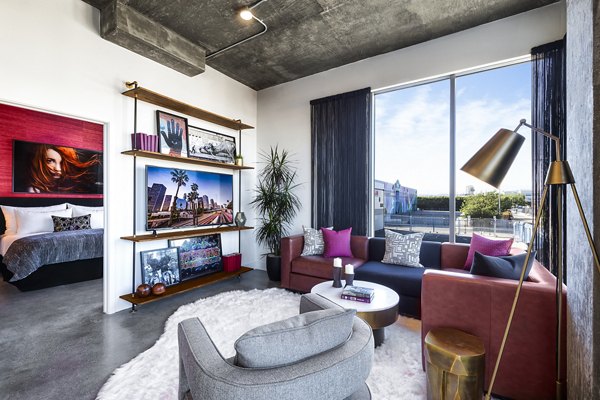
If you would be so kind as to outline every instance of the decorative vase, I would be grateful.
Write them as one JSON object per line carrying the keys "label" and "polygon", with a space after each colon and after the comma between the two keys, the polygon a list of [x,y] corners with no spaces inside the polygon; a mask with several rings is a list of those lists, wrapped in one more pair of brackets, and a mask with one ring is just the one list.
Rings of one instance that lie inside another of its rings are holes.
{"label": "decorative vase", "polygon": [[268,254],[266,260],[267,273],[270,280],[273,281],[281,281],[281,257],[272,254]]}
{"label": "decorative vase", "polygon": [[246,220],[247,220],[245,215],[244,212],[240,212],[237,212],[235,216],[235,222],[236,226],[241,227],[245,226]]}
{"label": "decorative vase", "polygon": [[152,288],[150,285],[146,284],[140,284],[136,289],[136,296],[142,298],[148,297],[152,292]]}
{"label": "decorative vase", "polygon": [[237,155],[235,158],[235,165],[238,166],[243,166],[243,157],[241,155]]}
{"label": "decorative vase", "polygon": [[166,289],[166,287],[164,283],[156,283],[152,288],[152,293],[157,296],[163,295],[165,293]]}

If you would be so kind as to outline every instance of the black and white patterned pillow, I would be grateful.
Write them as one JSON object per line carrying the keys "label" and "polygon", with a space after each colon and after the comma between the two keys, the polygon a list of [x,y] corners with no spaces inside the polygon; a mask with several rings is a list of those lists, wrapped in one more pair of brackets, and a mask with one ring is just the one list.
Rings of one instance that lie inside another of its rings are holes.
{"label": "black and white patterned pillow", "polygon": [[316,229],[303,227],[304,233],[304,247],[301,256],[320,255],[324,254],[324,242],[323,235],[321,231]]}
{"label": "black and white patterned pillow", "polygon": [[78,230],[91,229],[91,214],[81,216],[73,217],[72,218],[66,217],[52,216],[54,227],[54,232],[58,232]]}
{"label": "black and white patterned pillow", "polygon": [[409,234],[405,235],[386,229],[385,232],[385,253],[382,261],[383,263],[394,264],[412,267],[424,267],[419,263],[420,259],[420,250],[424,234],[420,233]]}

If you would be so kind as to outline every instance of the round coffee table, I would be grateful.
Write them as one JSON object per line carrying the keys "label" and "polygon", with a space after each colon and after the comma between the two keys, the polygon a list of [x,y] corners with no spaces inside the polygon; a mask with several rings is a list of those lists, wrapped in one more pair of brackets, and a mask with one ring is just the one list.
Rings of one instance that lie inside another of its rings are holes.
{"label": "round coffee table", "polygon": [[336,288],[332,287],[333,281],[327,281],[316,285],[311,289],[311,293],[316,293],[339,305],[344,308],[357,310],[357,316],[364,320],[370,325],[373,330],[375,345],[376,347],[383,343],[385,336],[384,328],[396,322],[398,315],[398,309],[399,297],[397,293],[388,287],[375,283],[364,281],[354,280],[353,286],[366,287],[375,289],[375,293],[371,303],[365,303],[357,301],[342,299],[341,295],[343,288]]}

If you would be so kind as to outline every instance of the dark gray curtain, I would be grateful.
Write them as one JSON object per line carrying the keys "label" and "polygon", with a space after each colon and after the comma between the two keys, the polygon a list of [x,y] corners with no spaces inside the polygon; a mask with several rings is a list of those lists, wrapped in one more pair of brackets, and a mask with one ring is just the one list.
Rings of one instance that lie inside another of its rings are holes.
{"label": "dark gray curtain", "polygon": [[369,212],[369,174],[371,111],[371,88],[354,91],[311,101],[312,177],[312,220],[314,228],[332,226],[337,230],[352,227],[353,235],[366,235],[368,230]]}
{"label": "dark gray curtain", "polygon": [[[559,137],[561,146],[561,158],[566,159],[567,146],[566,133],[566,51],[565,46],[566,38],[558,41],[537,47],[532,49],[532,125]],[[566,283],[566,194],[567,190],[563,190],[563,211],[561,216],[557,214],[557,200],[558,192],[556,187],[550,187],[549,196],[547,200],[540,228],[540,232],[536,240],[537,257],[540,262],[556,275],[558,251],[560,245],[563,250],[564,279]],[[533,184],[533,194],[532,199],[535,213],[537,213],[546,175],[550,162],[555,159],[556,151],[552,141],[538,134],[532,134]],[[556,237],[559,219],[562,219],[562,243],[558,243]]]}

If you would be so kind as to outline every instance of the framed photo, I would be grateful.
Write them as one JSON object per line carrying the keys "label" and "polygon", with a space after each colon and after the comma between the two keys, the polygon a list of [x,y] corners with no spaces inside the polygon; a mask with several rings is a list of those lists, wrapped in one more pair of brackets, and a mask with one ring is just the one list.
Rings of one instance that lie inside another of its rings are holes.
{"label": "framed photo", "polygon": [[191,238],[169,240],[169,246],[179,248],[179,253],[180,275],[182,280],[187,280],[223,270],[221,239],[220,234],[210,234]]}
{"label": "framed photo", "polygon": [[235,164],[236,148],[236,142],[234,137],[225,135],[215,132],[191,126],[189,126],[188,145],[188,157],[231,164]]}
{"label": "framed photo", "polygon": [[180,282],[180,277],[178,252],[178,248],[174,247],[169,247],[169,248],[146,251],[141,251],[141,260],[142,282],[151,285],[161,282],[168,286],[176,284]]}
{"label": "framed photo", "polygon": [[13,140],[13,193],[46,193],[79,194],[91,195],[103,193],[103,178],[102,155],[101,151],[88,150],[59,145]]}
{"label": "framed photo", "polygon": [[182,157],[187,157],[188,152],[187,149],[188,127],[187,119],[183,117],[174,115],[163,111],[157,110],[157,134],[159,137],[159,153]]}

